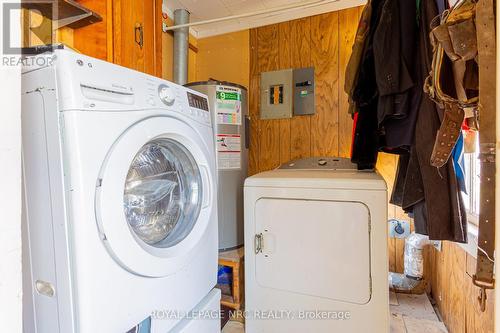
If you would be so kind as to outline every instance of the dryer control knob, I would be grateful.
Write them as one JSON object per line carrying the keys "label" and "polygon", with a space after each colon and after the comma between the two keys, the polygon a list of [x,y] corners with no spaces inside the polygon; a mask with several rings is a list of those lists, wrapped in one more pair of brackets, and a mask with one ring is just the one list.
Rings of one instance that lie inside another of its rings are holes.
{"label": "dryer control knob", "polygon": [[158,88],[158,94],[161,101],[168,106],[172,106],[175,101],[175,92],[168,86],[164,84],[161,84]]}

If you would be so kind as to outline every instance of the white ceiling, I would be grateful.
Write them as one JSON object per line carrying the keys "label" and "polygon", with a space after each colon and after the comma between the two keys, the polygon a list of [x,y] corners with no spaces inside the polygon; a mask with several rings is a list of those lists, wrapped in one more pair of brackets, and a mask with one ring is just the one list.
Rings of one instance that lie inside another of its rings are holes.
{"label": "white ceiling", "polygon": [[[191,22],[195,22],[264,10],[275,9],[296,4],[310,5],[312,3],[317,3],[319,0],[163,0],[166,5],[170,17],[175,9],[183,8],[188,10],[191,14]],[[319,4],[305,8],[290,9],[280,12],[275,12],[234,20],[221,22],[207,25],[193,26],[190,31],[199,38],[205,37],[261,26],[313,15],[336,10],[339,10],[364,4],[367,0],[339,0],[337,1],[325,1],[324,4]]]}
{"label": "white ceiling", "polygon": [[184,8],[190,11],[192,21],[198,21],[205,20],[227,16],[241,14],[255,11],[274,8],[296,3],[306,3],[312,0],[166,0],[167,4],[167,7],[173,11],[179,8]]}

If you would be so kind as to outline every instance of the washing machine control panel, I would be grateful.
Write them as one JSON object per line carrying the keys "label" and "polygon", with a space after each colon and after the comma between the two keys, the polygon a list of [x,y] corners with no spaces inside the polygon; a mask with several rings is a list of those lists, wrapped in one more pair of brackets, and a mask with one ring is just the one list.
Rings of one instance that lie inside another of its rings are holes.
{"label": "washing machine control panel", "polygon": [[[196,121],[204,124],[211,125],[209,106],[207,97],[197,92],[172,83],[164,81],[157,85],[155,90],[157,97],[156,101],[160,100],[160,106],[167,107],[168,111],[178,112]],[[147,103],[153,106],[157,104],[154,100],[153,96],[150,94],[148,98]]]}
{"label": "washing machine control panel", "polygon": [[185,93],[187,97],[188,107],[188,111],[189,115],[196,118],[200,121],[207,124],[211,124],[210,114],[208,101],[207,97],[193,91],[186,90]]}
{"label": "washing machine control panel", "polygon": [[209,112],[208,101],[206,97],[200,96],[188,91],[187,93],[189,105],[190,107],[202,110],[208,112]]}

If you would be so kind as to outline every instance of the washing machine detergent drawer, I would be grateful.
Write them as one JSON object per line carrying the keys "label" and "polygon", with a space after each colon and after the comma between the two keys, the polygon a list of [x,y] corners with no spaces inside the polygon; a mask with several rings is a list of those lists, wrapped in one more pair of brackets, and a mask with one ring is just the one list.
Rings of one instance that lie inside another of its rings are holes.
{"label": "washing machine detergent drawer", "polygon": [[256,282],[260,287],[308,296],[356,304],[367,304],[370,300],[371,294],[370,261],[370,218],[368,209],[363,203],[355,202],[261,198],[256,202],[255,209],[256,230],[262,232],[256,236],[260,253],[255,256],[255,272]]}

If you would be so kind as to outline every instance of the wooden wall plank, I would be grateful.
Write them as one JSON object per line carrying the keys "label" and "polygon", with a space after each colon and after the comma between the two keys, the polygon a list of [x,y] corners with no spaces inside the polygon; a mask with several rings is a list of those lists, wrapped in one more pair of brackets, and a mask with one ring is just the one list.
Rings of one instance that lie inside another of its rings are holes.
{"label": "wooden wall plank", "polygon": [[[114,56],[114,46],[113,48],[114,43],[113,30],[114,32],[113,5],[113,1],[111,0],[106,0],[106,17],[107,15],[106,24],[106,43],[107,51],[106,60],[109,62],[113,62]],[[157,45],[162,45],[161,43]]]}
{"label": "wooden wall plank", "polygon": [[[311,17],[307,17],[297,20],[291,21],[291,66],[294,68],[310,67],[312,65],[311,60]],[[296,116],[291,119],[291,158],[293,159],[311,157],[311,116]]]}
{"label": "wooden wall plank", "polygon": [[249,176],[259,172],[258,159],[259,161],[259,136],[259,95],[260,78],[258,66],[258,34],[257,29],[251,29],[249,35],[250,67],[249,90],[248,98],[249,98],[250,133],[249,162]]}
{"label": "wooden wall plank", "polygon": [[[161,12],[158,13],[156,12],[157,8],[154,1],[148,1],[143,3],[143,19],[142,23],[144,28],[144,34],[143,41],[144,45],[141,54],[143,58],[144,68],[144,72],[154,76],[157,74],[156,60],[156,52],[158,48],[155,47],[156,43],[156,30],[159,19],[157,19],[157,15],[161,15]],[[154,56],[148,56],[151,54],[155,54]]]}
{"label": "wooden wall plank", "polygon": [[[388,191],[388,201],[392,190],[392,185],[394,177],[396,170],[396,156],[384,153],[380,153],[378,159],[376,167],[378,171],[387,183]],[[389,269],[392,272],[396,272],[396,252],[395,247],[396,239],[392,238],[388,238]],[[395,216],[395,206],[391,205],[388,205],[388,217],[391,218]]]}
{"label": "wooden wall plank", "polygon": [[264,72],[276,70],[279,66],[279,59],[278,36],[279,30],[277,25],[271,25],[257,28],[257,51],[258,71],[259,73]]}
{"label": "wooden wall plank", "polygon": [[446,291],[449,297],[446,297],[447,320],[446,324],[450,332],[457,333],[461,333],[465,332],[465,300],[466,292],[465,283],[466,253],[457,244],[446,242],[449,253],[445,262],[448,282],[446,285]]}
{"label": "wooden wall plank", "polygon": [[[280,120],[259,120],[260,136],[259,169],[261,171],[273,169],[280,165]],[[279,69],[279,29],[277,24],[263,27],[257,29],[258,46],[257,50],[259,65],[258,67],[260,72],[273,71]],[[260,101],[260,93],[259,98]]]}
{"label": "wooden wall plank", "polygon": [[250,57],[249,61],[250,67],[249,69],[250,75],[259,75],[260,71],[258,66],[259,66],[258,45],[258,33],[257,29],[250,29],[249,34],[249,49]]}
{"label": "wooden wall plank", "polygon": [[[278,25],[279,31],[279,69],[286,69],[291,68],[291,22],[283,22]],[[283,164],[287,162],[291,159],[291,119],[281,119],[280,122],[280,164]]]}
{"label": "wooden wall plank", "polygon": [[447,246],[446,242],[443,242],[442,247],[442,251],[433,250],[435,255],[434,260],[434,270],[431,279],[432,289],[432,293],[443,318],[446,323],[448,312],[446,308],[446,300],[447,294],[444,287],[444,280],[447,275],[446,267],[445,262],[445,253]]}
{"label": "wooden wall plank", "polygon": [[432,289],[431,281],[431,277],[434,271],[433,267],[435,259],[434,247],[429,246],[425,248],[424,249],[424,280],[426,281],[427,285],[426,291],[429,295],[431,292],[431,287]]}
{"label": "wooden wall plank", "polygon": [[[394,249],[395,253],[396,263],[395,271],[403,274],[404,268],[404,257],[405,239],[395,239]],[[410,225],[412,229],[412,224],[408,216],[404,212],[401,207],[391,205],[394,209],[394,218],[406,221],[410,221]],[[395,157],[395,158],[397,162],[397,157]]]}
{"label": "wooden wall plank", "polygon": [[347,95],[344,91],[345,72],[352,50],[352,46],[354,42],[357,29],[357,24],[352,24],[352,22],[359,22],[359,8],[351,8],[339,12],[339,70],[342,75],[339,75],[339,105],[338,109],[339,115],[339,156],[344,157],[350,157],[351,140],[353,121],[351,115],[347,113],[349,108]]}
{"label": "wooden wall plank", "polygon": [[162,6],[163,2],[160,0],[154,0],[154,10],[155,14],[154,19],[154,38],[155,48],[154,46],[155,52],[154,63],[155,73],[154,75],[161,78],[163,70],[163,60],[162,62],[163,54],[162,39],[163,31],[162,24],[163,26],[162,10]]}
{"label": "wooden wall plank", "polygon": [[311,18],[311,62],[315,69],[315,84],[316,114],[311,117],[311,156],[338,156],[339,150],[339,125],[338,120],[339,114],[339,65],[338,61],[339,55],[339,40],[338,36],[339,16],[337,12],[324,14],[315,16]]}
{"label": "wooden wall plank", "polygon": [[251,75],[249,82],[250,82],[249,90],[253,92],[248,95],[249,101],[250,130],[249,160],[249,171],[248,169],[249,176],[256,174],[260,171],[259,167],[260,151],[260,143],[259,100],[259,96],[258,92],[260,88],[260,75]]}

